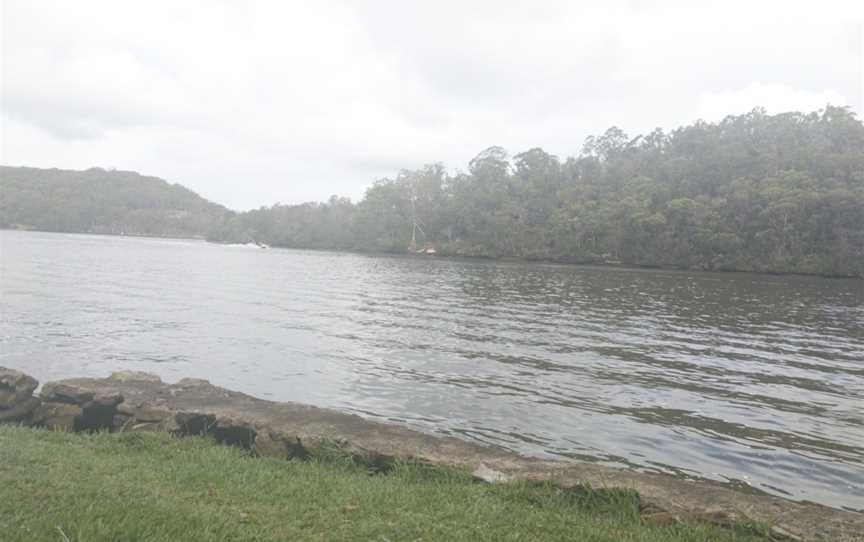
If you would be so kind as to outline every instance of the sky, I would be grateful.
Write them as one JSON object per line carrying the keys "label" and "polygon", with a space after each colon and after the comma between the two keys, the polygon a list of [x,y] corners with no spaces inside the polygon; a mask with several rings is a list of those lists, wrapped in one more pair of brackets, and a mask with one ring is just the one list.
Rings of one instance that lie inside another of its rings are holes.
{"label": "sky", "polygon": [[661,127],[667,130],[702,119],[711,122],[761,106],[770,113],[817,110],[829,103],[864,111],[864,6],[864,2],[839,0],[805,1],[522,1],[492,0],[257,2],[218,0],[170,2],[0,0],[0,164],[83,169],[98,167],[137,171],[182,184],[237,211],[271,204],[326,200],[333,193],[358,199],[375,180],[438,161],[452,171],[465,170],[472,156],[495,144],[515,154],[537,146],[563,158],[577,154],[586,138],[616,125],[632,136]]}

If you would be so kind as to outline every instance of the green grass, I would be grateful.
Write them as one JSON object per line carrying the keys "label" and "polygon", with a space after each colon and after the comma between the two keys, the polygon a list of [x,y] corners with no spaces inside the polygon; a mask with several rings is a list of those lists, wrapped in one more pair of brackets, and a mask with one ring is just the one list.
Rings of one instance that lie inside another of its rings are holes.
{"label": "green grass", "polygon": [[692,541],[738,541],[765,540],[747,532],[695,524],[683,524],[661,527],[640,520],[637,496],[627,491],[560,490],[548,484],[482,484],[459,471],[403,464],[385,474],[372,474],[349,460],[299,461],[253,458],[236,448],[221,446],[202,438],[173,438],[166,434],[70,434],[0,425],[0,538],[5,542],[63,541],[88,542],[98,541],[329,540],[415,541],[462,540]]}

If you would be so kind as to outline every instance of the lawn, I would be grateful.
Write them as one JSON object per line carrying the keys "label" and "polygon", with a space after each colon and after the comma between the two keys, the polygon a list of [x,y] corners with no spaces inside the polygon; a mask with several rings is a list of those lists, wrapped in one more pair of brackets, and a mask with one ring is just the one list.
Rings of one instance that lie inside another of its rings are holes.
{"label": "lawn", "polygon": [[159,433],[72,434],[0,425],[0,539],[5,542],[64,541],[87,542],[104,541],[323,540],[425,541],[450,540],[507,540],[644,541],[765,541],[749,531],[696,524],[653,525],[640,519],[638,497],[627,491],[561,490],[549,484],[490,484],[475,482],[466,472],[403,464],[386,473],[375,474],[337,454],[327,459],[310,461],[255,458],[238,448],[218,445],[204,438],[176,438]]}

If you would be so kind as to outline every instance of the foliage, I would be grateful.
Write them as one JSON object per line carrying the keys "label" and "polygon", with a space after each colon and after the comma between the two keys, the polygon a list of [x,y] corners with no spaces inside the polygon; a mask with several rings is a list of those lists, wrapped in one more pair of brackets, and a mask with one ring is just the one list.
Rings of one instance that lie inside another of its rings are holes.
{"label": "foliage", "polygon": [[170,184],[161,179],[142,176],[134,172],[112,171],[95,168],[84,171],[74,171],[54,169],[18,168],[0,166],[0,227],[49,231],[109,234],[144,235],[174,237],[203,237],[214,225],[223,221],[232,213],[225,208],[212,203],[178,184]]}
{"label": "foliage", "polygon": [[89,170],[85,173],[3,168],[0,201],[0,227],[22,226],[49,230],[201,235],[218,242],[261,242],[280,247],[403,252],[413,245],[435,248],[437,254],[701,269],[864,276],[864,126],[849,109],[829,106],[818,112],[769,115],[760,109],[716,123],[697,122],[667,134],[660,130],[632,138],[614,126],[598,137],[588,137],[579,155],[563,160],[536,147],[510,158],[504,148],[490,147],[471,161],[467,172],[450,174],[438,163],[374,182],[358,204],[335,196],[325,203],[271,206],[235,215],[175,185],[129,173]]}
{"label": "foliage", "polygon": [[562,160],[536,147],[511,158],[499,147],[488,148],[470,162],[468,172],[449,175],[439,163],[376,182],[356,206],[338,198],[321,205],[276,206],[238,215],[213,240],[252,237],[279,246],[404,252],[409,247],[415,222],[422,228],[417,244],[433,246],[439,254],[595,263],[616,262],[631,265],[711,270],[736,270],[854,276],[864,276],[864,126],[848,108],[829,107],[819,112],[770,115],[759,109],[712,124],[701,121],[666,134],[661,129],[632,139],[617,127],[587,140],[578,156]]}

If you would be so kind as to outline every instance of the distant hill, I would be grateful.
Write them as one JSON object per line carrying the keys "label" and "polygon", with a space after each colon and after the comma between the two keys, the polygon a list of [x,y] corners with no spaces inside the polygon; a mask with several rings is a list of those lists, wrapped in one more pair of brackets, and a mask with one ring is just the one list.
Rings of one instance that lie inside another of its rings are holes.
{"label": "distant hill", "polygon": [[414,249],[444,255],[626,265],[687,269],[772,272],[864,277],[864,126],[849,108],[828,106],[817,112],[768,115],[762,108],[712,124],[700,121],[667,133],[659,129],[633,138],[614,126],[601,135],[589,137],[577,155],[562,159],[536,147],[511,157],[502,147],[489,147],[470,162],[468,171],[451,175],[438,163],[375,182],[358,203],[334,197],[327,203],[271,206],[235,215],[209,236],[213,240],[233,242],[254,239],[274,246],[402,252]]}
{"label": "distant hill", "polygon": [[714,123],[698,122],[666,133],[660,129],[633,138],[614,126],[601,135],[589,137],[577,155],[563,159],[536,148],[511,156],[499,146],[484,150],[468,164],[468,171],[449,175],[442,164],[432,164],[374,182],[360,202],[333,196],[327,202],[269,206],[237,214],[182,187],[136,173],[103,170],[71,171],[0,167],[0,227],[57,231],[192,237],[227,243],[256,241],[278,247],[395,252],[419,251],[441,255],[626,265],[702,270],[750,271],[864,277],[864,125],[849,108],[828,106],[818,112],[769,115],[761,108]]}
{"label": "distant hill", "polygon": [[0,228],[6,228],[66,232],[159,236],[170,237],[205,237],[209,231],[234,214],[224,207],[209,201],[179,184],[171,184],[160,178],[143,176],[135,172],[108,170],[93,168],[83,171],[0,166]]}

